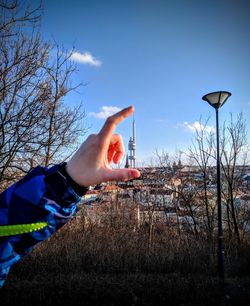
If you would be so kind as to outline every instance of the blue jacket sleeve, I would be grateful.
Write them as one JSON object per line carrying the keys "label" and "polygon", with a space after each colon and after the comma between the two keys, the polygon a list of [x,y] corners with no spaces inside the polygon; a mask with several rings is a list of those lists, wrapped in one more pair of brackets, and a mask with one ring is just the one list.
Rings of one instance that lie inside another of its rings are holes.
{"label": "blue jacket sleeve", "polygon": [[76,210],[76,204],[80,201],[81,197],[77,194],[68,182],[66,178],[58,171],[59,165],[56,165],[50,168],[38,167],[33,170],[22,179],[0,194],[0,225],[7,225],[26,224],[40,222],[47,222],[48,226],[40,230],[29,233],[5,237],[0,237],[0,287],[3,285],[11,266],[15,263],[30,250],[33,246],[49,237],[75,214]]}

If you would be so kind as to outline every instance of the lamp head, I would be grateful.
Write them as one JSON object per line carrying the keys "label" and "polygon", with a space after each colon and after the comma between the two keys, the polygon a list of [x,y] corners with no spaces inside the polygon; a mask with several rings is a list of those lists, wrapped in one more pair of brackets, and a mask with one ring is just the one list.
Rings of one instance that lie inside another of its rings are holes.
{"label": "lamp head", "polygon": [[231,93],[226,91],[217,91],[219,92],[214,92],[207,94],[202,97],[203,100],[208,102],[210,105],[216,109],[218,109],[223,106],[223,105],[226,101],[231,95]]}

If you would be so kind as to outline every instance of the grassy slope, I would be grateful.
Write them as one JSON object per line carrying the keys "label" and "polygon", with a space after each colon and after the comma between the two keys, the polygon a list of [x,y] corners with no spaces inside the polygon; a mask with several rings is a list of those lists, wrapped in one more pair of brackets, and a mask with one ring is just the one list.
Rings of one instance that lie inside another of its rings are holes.
{"label": "grassy slope", "polygon": [[39,305],[165,305],[250,305],[249,244],[240,251],[233,248],[227,248],[226,266],[227,274],[226,284],[222,285],[216,277],[216,247],[205,242],[203,238],[188,236],[180,237],[169,229],[158,234],[154,238],[154,244],[149,251],[147,243],[147,230],[136,232],[127,227],[103,228],[83,226],[82,221],[78,219],[66,225],[47,241],[39,245],[27,256],[13,267],[5,286],[0,292],[0,305]]}
{"label": "grassy slope", "polygon": [[9,280],[4,289],[0,290],[1,305],[81,305],[249,305],[250,299],[250,279],[228,279],[225,291],[223,287],[216,278],[210,278],[199,275],[182,276],[177,274],[132,274],[128,275],[124,274],[99,274],[93,273],[87,274],[78,272],[65,275],[59,274],[38,275],[32,279],[18,278],[12,273]]}

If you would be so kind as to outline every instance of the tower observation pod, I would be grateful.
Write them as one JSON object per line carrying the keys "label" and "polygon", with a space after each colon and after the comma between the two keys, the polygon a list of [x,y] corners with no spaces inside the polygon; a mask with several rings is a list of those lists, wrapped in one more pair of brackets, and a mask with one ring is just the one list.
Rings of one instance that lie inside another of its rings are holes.
{"label": "tower observation pod", "polygon": [[132,138],[131,136],[128,144],[129,156],[129,164],[130,168],[135,168],[136,154],[136,137],[135,124],[135,120],[133,117],[133,134]]}

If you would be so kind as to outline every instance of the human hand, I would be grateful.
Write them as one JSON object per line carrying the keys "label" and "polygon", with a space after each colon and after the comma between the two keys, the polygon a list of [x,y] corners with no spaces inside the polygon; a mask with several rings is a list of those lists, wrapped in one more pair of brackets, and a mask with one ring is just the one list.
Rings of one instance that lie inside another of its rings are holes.
{"label": "human hand", "polygon": [[90,135],[84,143],[80,147],[68,162],[66,166],[66,171],[77,184],[81,186],[88,186],[97,184],[103,182],[110,181],[127,180],[139,177],[141,173],[136,169],[112,169],[109,165],[113,162],[117,165],[125,153],[123,142],[121,135],[113,133],[117,125],[127,117],[131,115],[134,111],[134,107],[130,106],[111,116],[107,120],[99,133]]}

